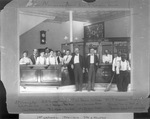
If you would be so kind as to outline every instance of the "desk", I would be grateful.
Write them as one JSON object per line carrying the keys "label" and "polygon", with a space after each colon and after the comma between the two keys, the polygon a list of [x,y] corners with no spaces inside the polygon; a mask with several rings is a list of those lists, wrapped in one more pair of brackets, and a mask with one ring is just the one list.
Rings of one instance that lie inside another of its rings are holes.
{"label": "desk", "polygon": [[100,64],[98,70],[97,71],[96,82],[101,83],[109,83],[111,79],[112,75],[112,64]]}
{"label": "desk", "polygon": [[57,86],[61,85],[61,69],[60,71],[61,66],[57,65],[53,66],[55,65],[47,66],[49,65],[20,65],[20,85],[24,86],[25,85],[52,85]]}

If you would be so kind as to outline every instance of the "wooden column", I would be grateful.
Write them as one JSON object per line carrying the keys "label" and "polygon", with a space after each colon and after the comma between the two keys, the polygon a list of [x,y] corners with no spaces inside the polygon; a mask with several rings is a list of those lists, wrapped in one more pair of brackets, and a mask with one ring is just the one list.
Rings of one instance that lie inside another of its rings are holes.
{"label": "wooden column", "polygon": [[[69,15],[70,27],[70,42],[73,42],[73,11],[69,11]],[[70,44],[70,49],[72,53],[73,51],[73,44],[74,43]]]}

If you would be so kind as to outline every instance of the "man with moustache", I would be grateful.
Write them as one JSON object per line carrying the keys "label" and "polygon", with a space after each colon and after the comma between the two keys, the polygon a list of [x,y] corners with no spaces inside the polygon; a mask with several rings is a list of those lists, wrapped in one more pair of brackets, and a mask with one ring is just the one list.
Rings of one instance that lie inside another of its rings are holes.
{"label": "man with moustache", "polygon": [[125,54],[121,54],[121,62],[120,60],[117,64],[116,71],[117,76],[118,74],[117,82],[117,86],[119,93],[120,91],[123,92],[127,92],[128,90],[128,86],[130,82],[130,80],[129,73],[131,69],[130,66],[129,61],[127,59],[127,55]]}
{"label": "man with moustache", "polygon": [[76,91],[82,91],[83,76],[83,73],[85,69],[84,70],[83,58],[84,57],[79,54],[79,48],[75,48],[75,52],[72,57],[71,61],[71,65],[72,69],[74,69],[75,83]]}
{"label": "man with moustache", "polygon": [[34,65],[36,64],[36,62],[38,55],[38,49],[34,49],[33,52],[33,53],[30,57],[31,60]]}
{"label": "man with moustache", "polygon": [[98,58],[96,54],[95,56],[94,49],[95,48],[91,48],[90,50],[90,54],[87,56],[86,61],[86,70],[88,73],[88,91],[95,91],[94,87],[96,75],[96,73],[98,66]]}

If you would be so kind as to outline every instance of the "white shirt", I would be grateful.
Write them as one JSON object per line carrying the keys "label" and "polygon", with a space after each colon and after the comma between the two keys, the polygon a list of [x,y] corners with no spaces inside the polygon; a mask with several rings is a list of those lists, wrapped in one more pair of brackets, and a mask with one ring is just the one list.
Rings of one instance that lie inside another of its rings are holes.
{"label": "white shirt", "polygon": [[20,59],[19,63],[22,64],[33,64],[30,58],[26,57],[24,57]]}
{"label": "white shirt", "polygon": [[42,56],[38,57],[37,56],[36,65],[45,65],[46,63],[46,58],[44,57],[40,57]]}
{"label": "white shirt", "polygon": [[93,64],[94,62],[94,55],[90,55],[90,63]]}
{"label": "white shirt", "polygon": [[118,56],[114,58],[112,66],[112,71],[115,71],[115,67],[116,67],[118,62],[121,61],[121,57],[118,57]]}
{"label": "white shirt", "polygon": [[112,63],[112,55],[108,54],[107,55],[103,55],[102,58],[102,62],[105,63],[107,62]]}
{"label": "white shirt", "polygon": [[121,61],[117,63],[116,72],[116,74],[120,74],[120,71],[124,71],[131,70],[129,63],[127,60],[123,61],[121,59]]}
{"label": "white shirt", "polygon": [[79,63],[79,54],[78,54],[74,56],[74,64]]}
{"label": "white shirt", "polygon": [[57,59],[57,57],[51,56],[49,56],[46,60],[46,64],[49,65],[57,65],[58,64]]}
{"label": "white shirt", "polygon": [[60,56],[57,56],[57,63],[58,61],[58,57],[59,57],[60,63],[61,64],[63,64],[63,58]]}
{"label": "white shirt", "polygon": [[50,54],[49,53],[45,53],[44,57],[46,58],[50,56]]}
{"label": "white shirt", "polygon": [[70,55],[65,55],[63,58],[63,60],[64,64],[68,64],[71,60],[72,56]]}

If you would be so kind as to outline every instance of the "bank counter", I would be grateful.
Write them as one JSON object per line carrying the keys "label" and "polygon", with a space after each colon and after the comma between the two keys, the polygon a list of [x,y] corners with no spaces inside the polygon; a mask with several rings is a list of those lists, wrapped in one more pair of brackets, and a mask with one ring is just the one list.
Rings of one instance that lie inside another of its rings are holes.
{"label": "bank counter", "polygon": [[21,86],[30,85],[49,85],[60,86],[61,84],[61,66],[59,65],[54,65],[56,66],[50,65],[52,66],[44,65],[20,65],[20,84]]}
{"label": "bank counter", "polygon": [[[61,65],[47,66],[49,65],[20,65],[20,85],[22,86],[31,85],[29,86],[37,85],[41,86],[44,85],[53,86],[57,86],[70,85],[70,78],[68,77],[69,75],[67,70],[61,71],[62,70]],[[99,66],[99,69],[98,67],[96,75],[96,79],[95,83],[109,83],[111,81],[112,73],[112,64],[105,64],[101,63]],[[84,83],[87,83],[88,79],[87,75],[84,80]],[[114,81],[112,82],[115,82],[115,78]]]}

